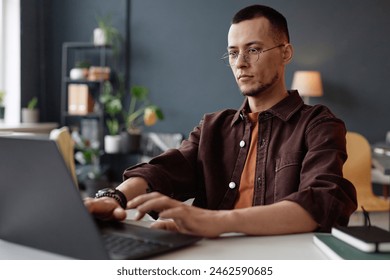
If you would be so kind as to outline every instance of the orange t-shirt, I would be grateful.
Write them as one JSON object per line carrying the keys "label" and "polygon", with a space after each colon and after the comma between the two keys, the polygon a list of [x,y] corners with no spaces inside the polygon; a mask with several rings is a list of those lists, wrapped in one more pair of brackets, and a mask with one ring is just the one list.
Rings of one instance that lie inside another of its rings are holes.
{"label": "orange t-shirt", "polygon": [[235,204],[235,208],[242,208],[251,207],[253,204],[253,197],[255,182],[255,170],[257,154],[258,132],[258,118],[259,112],[254,113],[249,113],[248,116],[249,120],[252,122],[253,126],[251,133],[251,140],[249,144],[250,145],[249,149],[243,170],[241,177],[238,198]]}

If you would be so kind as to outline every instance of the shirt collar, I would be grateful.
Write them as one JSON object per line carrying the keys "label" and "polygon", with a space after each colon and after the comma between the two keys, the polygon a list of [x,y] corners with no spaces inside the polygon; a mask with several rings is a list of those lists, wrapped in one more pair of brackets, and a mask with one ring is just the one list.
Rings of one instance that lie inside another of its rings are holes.
{"label": "shirt collar", "polygon": [[[302,99],[299,95],[298,91],[294,90],[290,90],[292,91],[288,91],[288,96],[279,102],[269,109],[265,111],[277,117],[284,121],[288,121],[294,114],[296,112],[305,104]],[[231,126],[240,121],[244,120],[248,111],[248,101],[246,97],[244,102],[234,116],[233,121],[232,119]]]}

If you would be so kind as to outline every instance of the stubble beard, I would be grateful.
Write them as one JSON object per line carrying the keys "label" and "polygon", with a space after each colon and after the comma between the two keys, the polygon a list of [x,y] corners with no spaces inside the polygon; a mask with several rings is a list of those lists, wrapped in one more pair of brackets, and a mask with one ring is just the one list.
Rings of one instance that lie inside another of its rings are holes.
{"label": "stubble beard", "polygon": [[254,97],[259,96],[265,92],[275,84],[279,78],[279,74],[277,72],[275,75],[269,83],[263,84],[256,88],[248,91],[241,91],[242,95],[248,97]]}

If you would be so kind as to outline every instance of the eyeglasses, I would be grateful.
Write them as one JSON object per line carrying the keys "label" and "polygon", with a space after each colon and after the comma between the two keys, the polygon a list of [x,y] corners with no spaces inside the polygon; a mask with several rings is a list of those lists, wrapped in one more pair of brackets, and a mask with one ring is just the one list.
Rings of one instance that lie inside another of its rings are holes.
{"label": "eyeglasses", "polygon": [[238,52],[234,51],[230,51],[222,56],[221,60],[223,60],[226,65],[230,67],[236,65],[239,55],[243,55],[244,61],[251,64],[257,62],[260,56],[260,54],[271,50],[274,49],[285,46],[285,44],[281,44],[264,50],[259,50],[255,48],[249,48],[246,50],[241,54]]}

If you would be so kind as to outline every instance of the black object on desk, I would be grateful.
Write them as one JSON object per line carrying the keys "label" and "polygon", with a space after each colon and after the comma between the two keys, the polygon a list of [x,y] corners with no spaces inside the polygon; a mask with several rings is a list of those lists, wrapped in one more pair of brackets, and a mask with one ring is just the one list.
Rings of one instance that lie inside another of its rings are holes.
{"label": "black object on desk", "polygon": [[361,260],[390,260],[390,253],[368,253],[360,250],[350,245],[336,237],[331,234],[325,233],[314,233],[313,240],[314,244],[318,246],[322,251],[326,255],[331,259]]}
{"label": "black object on desk", "polygon": [[355,226],[343,227],[339,226],[332,228],[332,235],[364,252],[390,252],[390,232],[375,226]]}

